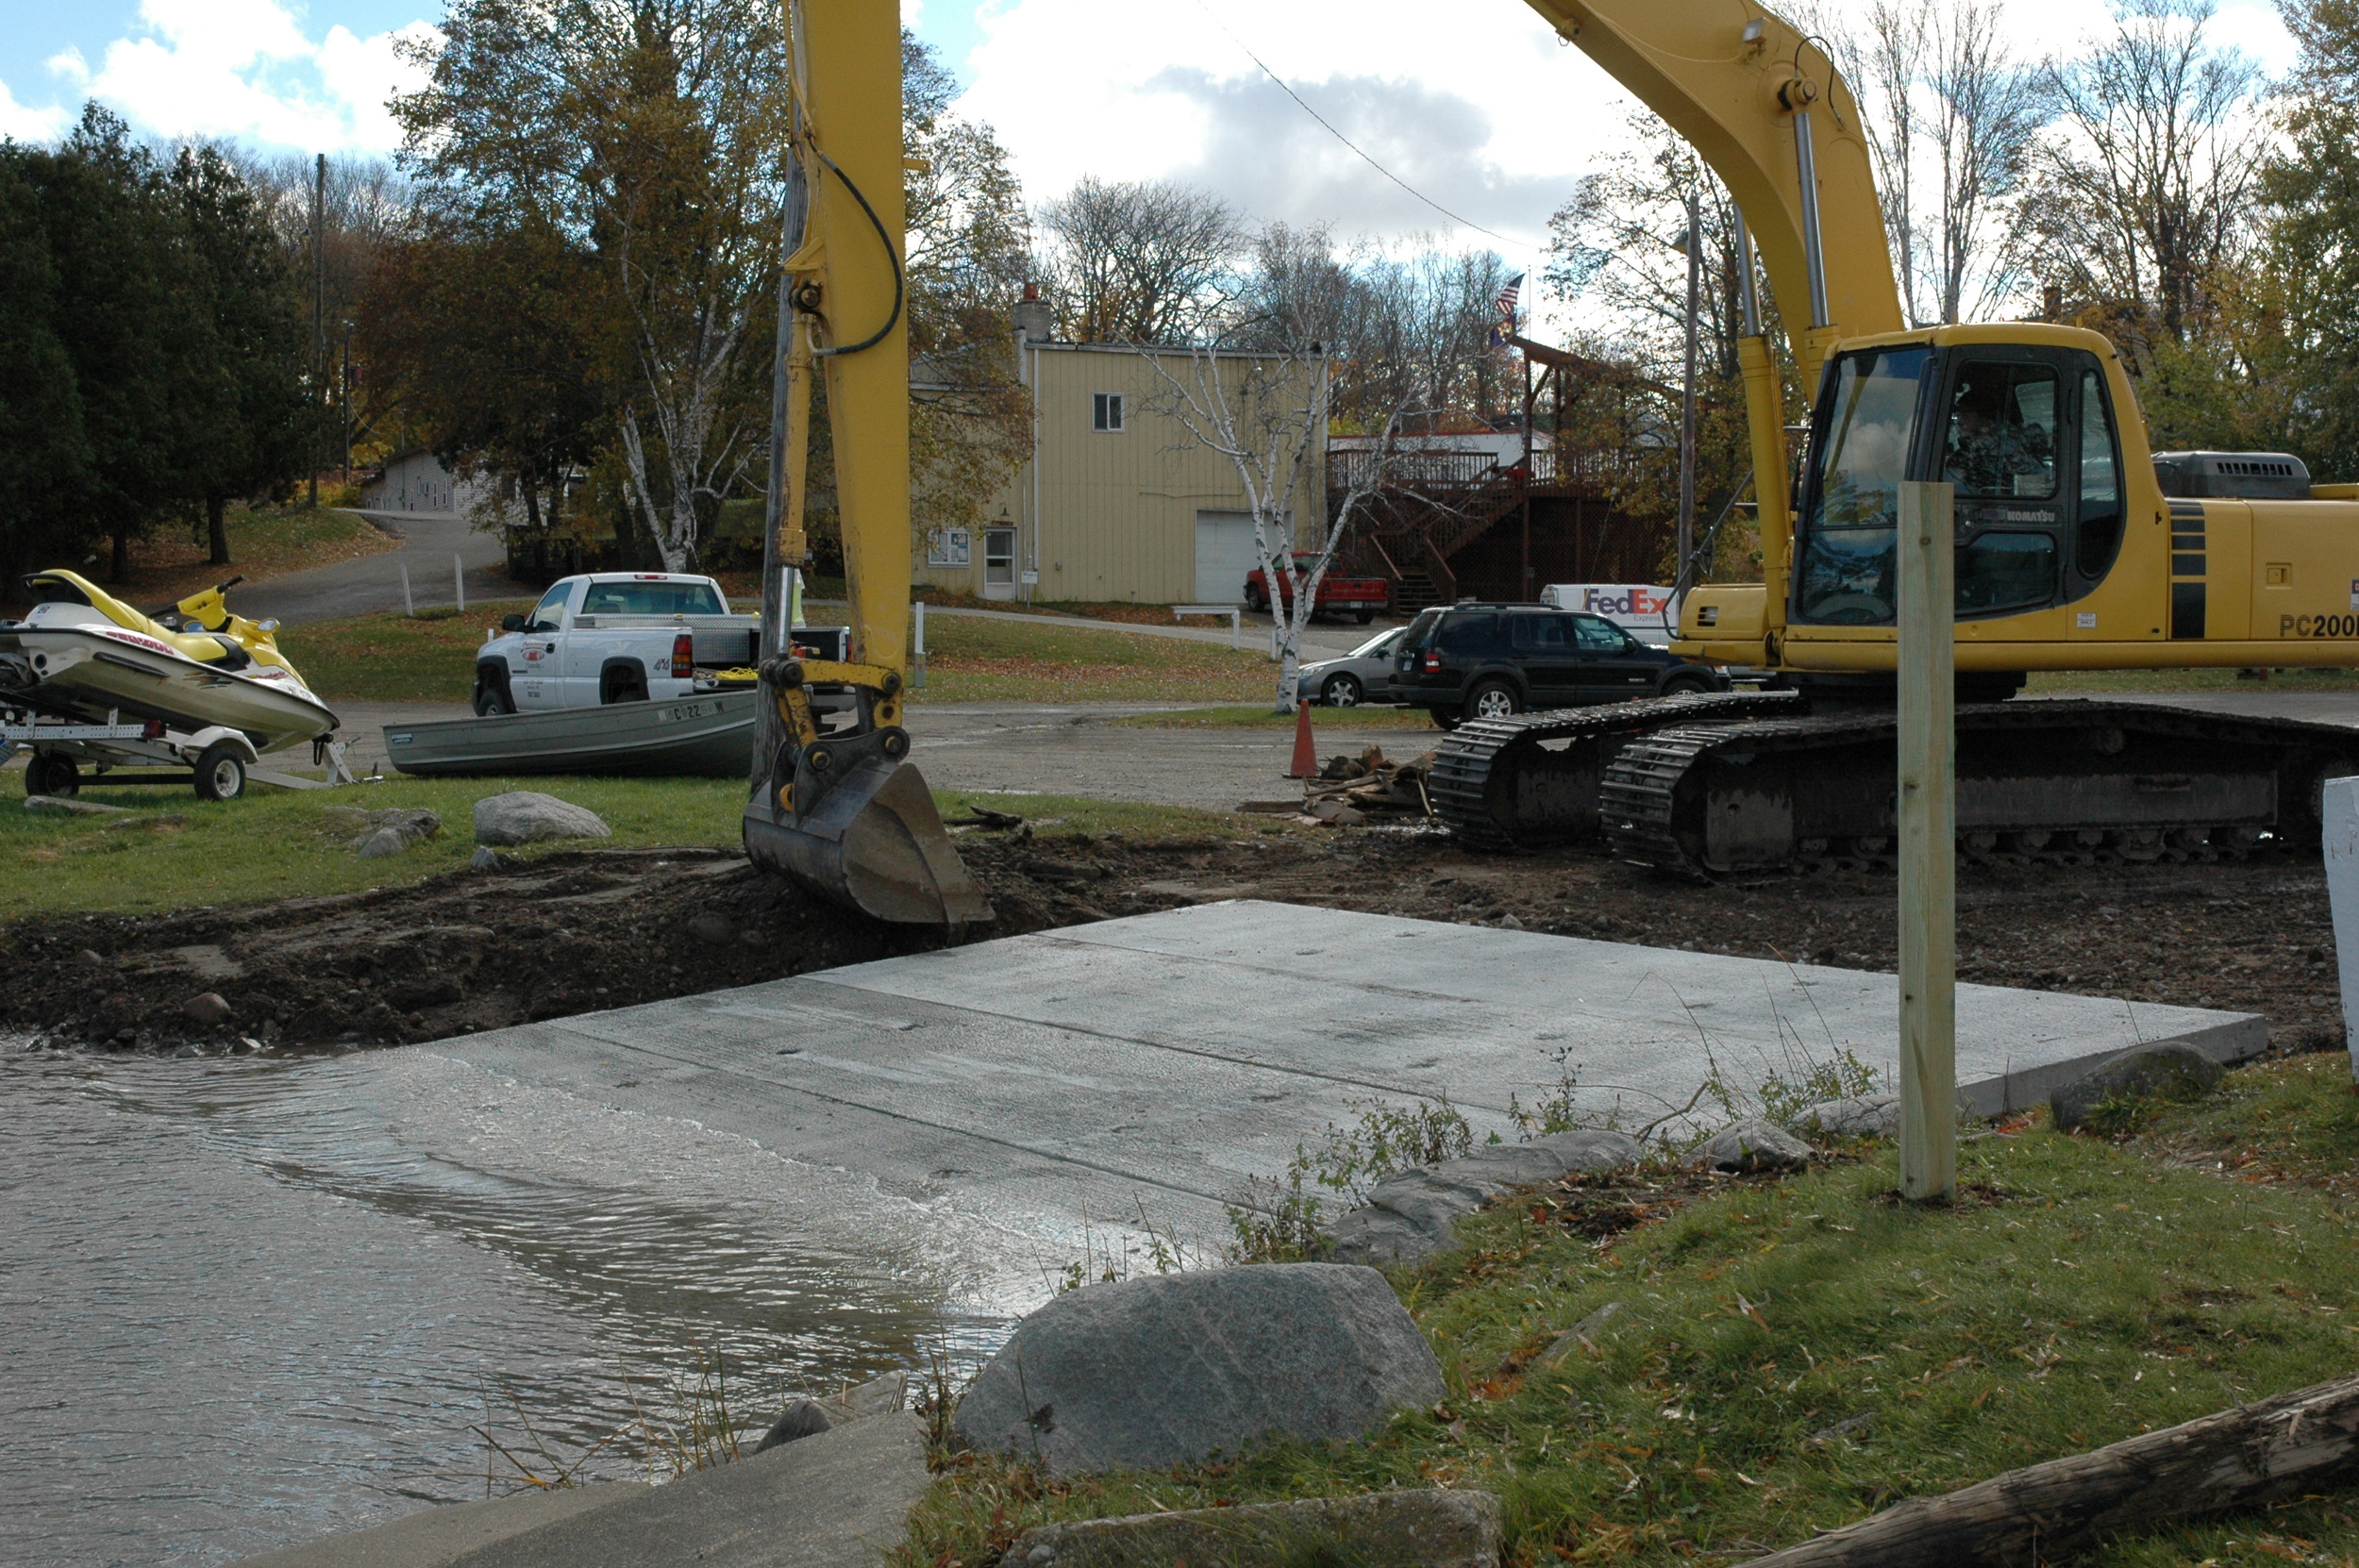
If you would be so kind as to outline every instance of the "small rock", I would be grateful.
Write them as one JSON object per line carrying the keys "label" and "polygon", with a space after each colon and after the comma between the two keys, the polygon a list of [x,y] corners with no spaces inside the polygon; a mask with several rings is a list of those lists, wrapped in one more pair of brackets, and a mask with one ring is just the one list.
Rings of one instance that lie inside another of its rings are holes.
{"label": "small rock", "polygon": [[688,935],[700,945],[718,945],[728,942],[734,933],[734,926],[728,918],[717,913],[708,912],[696,916],[688,921],[685,927]]}
{"label": "small rock", "polygon": [[226,999],[216,993],[206,992],[188,998],[182,1005],[182,1012],[193,1022],[203,1026],[213,1026],[227,1023],[233,1015],[233,1010]]}
{"label": "small rock", "polygon": [[377,829],[360,842],[356,851],[358,858],[370,859],[398,856],[407,852],[413,841],[406,837],[396,827],[388,826]]}
{"label": "small rock", "polygon": [[554,839],[611,837],[611,829],[595,813],[544,792],[518,791],[478,800],[473,809],[475,835],[480,844],[515,845]]}
{"label": "small rock", "polygon": [[1380,1275],[1371,1269],[1307,1263],[1246,1266],[1150,1276],[1091,1286],[1058,1296],[1027,1317],[967,1390],[953,1417],[954,1433],[969,1448],[1039,1460],[1053,1475],[1125,1469],[1162,1469],[1221,1453],[1237,1454],[1274,1433],[1313,1441],[1357,1438],[1381,1425],[1395,1409],[1426,1409],[1445,1397],[1445,1387],[1434,1353]]}
{"label": "small rock", "polygon": [[811,1400],[798,1398],[790,1403],[781,1416],[766,1432],[755,1449],[757,1455],[777,1446],[829,1430],[835,1424],[818,1404]]}
{"label": "small rock", "polygon": [[1874,1421],[1873,1411],[1860,1413],[1837,1422],[1812,1434],[1805,1442],[1805,1447],[1823,1448],[1837,1441],[1865,1437],[1872,1431]]}
{"label": "small rock", "polygon": [[816,1401],[837,1424],[901,1411],[907,1403],[907,1373],[895,1370]]}
{"label": "small rock", "polygon": [[501,863],[500,858],[494,850],[479,844],[471,857],[470,865],[471,869],[478,871],[496,869]]}
{"label": "small rock", "polygon": [[76,961],[86,968],[103,968],[107,961],[103,957],[93,950],[84,948],[76,956]]}
{"label": "small rock", "polygon": [[1568,1173],[1621,1169],[1637,1163],[1644,1150],[1626,1134],[1599,1129],[1575,1129],[1523,1143],[1487,1145],[1462,1159],[1399,1172],[1375,1184],[1367,1206],[1346,1214],[1330,1228],[1336,1261],[1391,1264],[1410,1263],[1455,1246],[1455,1221],[1500,1193],[1550,1182]]}
{"label": "small rock", "polygon": [[1176,1563],[1221,1564],[1250,1568],[1285,1563],[1350,1563],[1365,1568],[1497,1568],[1501,1547],[1502,1511],[1497,1495],[1477,1490],[1381,1491],[1346,1498],[1320,1498],[1072,1522],[1036,1527],[1019,1538],[999,1560],[1009,1568],[1167,1568]]}
{"label": "small rock", "polygon": [[1859,1138],[1894,1138],[1899,1135],[1901,1118],[1900,1097],[1887,1094],[1849,1097],[1821,1102],[1805,1109],[1795,1120],[1795,1128],[1814,1130],[1827,1136]]}
{"label": "small rock", "polygon": [[1772,1122],[1760,1118],[1748,1118],[1720,1130],[1704,1144],[1694,1162],[1707,1169],[1746,1174],[1795,1168],[1805,1164],[1815,1152],[1810,1145]]}
{"label": "small rock", "polygon": [[1525,930],[1525,926],[1515,914],[1510,912],[1502,915],[1497,923],[1500,928],[1518,931]]}
{"label": "small rock", "polygon": [[2089,1123],[2093,1114],[2110,1104],[2146,1098],[2183,1100],[2199,1098],[2217,1087],[2225,1072],[2220,1063],[2202,1052],[2183,1043],[2167,1043],[2137,1047],[2108,1059],[2087,1075],[2051,1093],[2050,1105],[2056,1128],[2066,1131]]}

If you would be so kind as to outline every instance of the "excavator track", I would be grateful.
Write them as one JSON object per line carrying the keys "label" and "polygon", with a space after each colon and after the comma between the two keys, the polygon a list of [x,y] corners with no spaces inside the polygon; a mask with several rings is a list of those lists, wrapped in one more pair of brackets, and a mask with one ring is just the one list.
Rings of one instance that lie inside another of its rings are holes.
{"label": "excavator track", "polygon": [[[1878,869],[1893,864],[1896,722],[1889,709],[1846,708],[1813,713],[1800,692],[1769,692],[1663,700],[1466,724],[1439,748],[1430,787],[1445,825],[1468,845],[1497,851],[1564,841],[1598,841],[1618,857],[1689,875],[1830,866]],[[2055,698],[1960,706],[1957,717],[1958,853],[1969,861],[2072,865],[2219,860],[2315,847],[2321,780],[2359,771],[2359,730],[2305,721],[2232,716],[2153,704]]]}
{"label": "excavator track", "polygon": [[1454,836],[1471,846],[1499,852],[1545,842],[1594,838],[1598,831],[1597,778],[1604,760],[1630,740],[1667,726],[1712,722],[1724,723],[1803,710],[1803,698],[1795,691],[1679,696],[1525,714],[1504,719],[1470,720],[1444,738],[1427,784],[1436,812]]}

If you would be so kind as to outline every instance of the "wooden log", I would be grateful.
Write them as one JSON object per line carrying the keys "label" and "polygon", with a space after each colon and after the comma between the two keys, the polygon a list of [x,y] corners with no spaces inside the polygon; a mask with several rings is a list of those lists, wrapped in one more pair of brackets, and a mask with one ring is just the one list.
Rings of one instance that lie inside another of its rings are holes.
{"label": "wooden log", "polygon": [[1744,1568],[1909,1568],[1915,1564],[2033,1568],[2116,1533],[2148,1531],[2160,1525],[2259,1505],[2359,1477],[2359,1376],[2350,1376],[2227,1410],[2081,1454],[2015,1470],[1942,1496],[1911,1498],[1870,1518],[1747,1563]]}

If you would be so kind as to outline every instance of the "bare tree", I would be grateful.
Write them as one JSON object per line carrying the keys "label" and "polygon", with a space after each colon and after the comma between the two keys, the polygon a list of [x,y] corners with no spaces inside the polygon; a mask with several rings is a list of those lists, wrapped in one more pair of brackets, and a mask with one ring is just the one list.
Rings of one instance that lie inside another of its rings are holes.
{"label": "bare tree", "polygon": [[2234,261],[2246,240],[2260,143],[2249,108],[2260,80],[2256,67],[2237,51],[2216,47],[2207,36],[2215,9],[2208,0],[2130,0],[2112,37],[2046,67],[2045,78],[2062,111],[2061,122],[2035,152],[2034,222],[2029,233],[2037,259],[2081,309],[2112,325],[2135,355],[2160,341],[2182,343],[2204,306],[2208,278]]}
{"label": "bare tree", "polygon": [[1063,318],[1060,327],[1074,342],[1172,343],[1198,341],[1214,328],[1233,290],[1229,272],[1243,243],[1243,231],[1231,209],[1209,192],[1173,180],[1106,182],[1086,175],[1069,192],[1042,206],[1037,224],[1051,242],[1046,262]]}
{"label": "bare tree", "polygon": [[2002,0],[1941,0],[1932,7],[1907,8],[1878,1],[1856,32],[1830,14],[1812,13],[1808,25],[1824,37],[1860,108],[1903,310],[1913,322],[1955,322],[1987,312],[2019,286],[2022,248],[2016,242],[2032,144],[2053,113],[2044,69],[2015,58],[2005,41]]}

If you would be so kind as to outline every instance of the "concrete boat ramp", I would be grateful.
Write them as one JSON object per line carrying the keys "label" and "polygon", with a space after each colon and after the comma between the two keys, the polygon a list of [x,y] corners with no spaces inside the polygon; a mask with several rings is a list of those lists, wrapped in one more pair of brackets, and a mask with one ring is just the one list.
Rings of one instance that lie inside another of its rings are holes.
{"label": "concrete boat ramp", "polygon": [[[784,1159],[859,1174],[887,1195],[954,1209],[1053,1254],[1078,1255],[1085,1237],[1140,1225],[1203,1245],[1227,1234],[1223,1208],[1359,1105],[1447,1096],[1484,1133],[1514,1137],[1511,1098],[1529,1106],[1572,1072],[1584,1105],[1638,1126],[1687,1104],[1712,1071],[1750,1087],[1847,1049],[1889,1076],[1898,1073],[1895,976],[1258,902],[1233,902],[1103,922],[410,1047],[629,1112],[682,1118],[749,1139]],[[2140,1043],[2183,1040],[2225,1061],[2257,1054],[2267,1041],[2258,1015],[1960,985],[1958,1070],[1961,1098],[1984,1114],[2031,1105],[2096,1060]]]}

